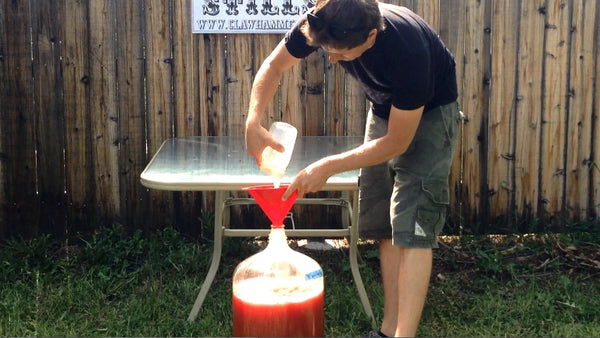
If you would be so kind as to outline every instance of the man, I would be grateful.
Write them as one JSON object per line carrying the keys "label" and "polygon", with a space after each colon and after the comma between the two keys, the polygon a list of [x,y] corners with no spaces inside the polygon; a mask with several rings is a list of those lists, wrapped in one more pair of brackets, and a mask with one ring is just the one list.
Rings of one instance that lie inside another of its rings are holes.
{"label": "man", "polygon": [[248,152],[260,164],[262,150],[269,145],[279,151],[284,150],[260,123],[267,105],[276,92],[282,73],[318,48],[323,48],[331,62],[336,62],[361,83],[371,104],[367,120],[364,144],[346,152],[324,158],[311,164],[296,175],[282,199],[286,199],[295,189],[301,197],[306,193],[318,191],[330,176],[344,171],[361,168],[359,184],[360,207],[359,228],[361,238],[380,240],[380,257],[384,294],[383,320],[379,332],[371,332],[370,336],[415,336],[428,288],[432,264],[432,248],[437,247],[436,237],[444,225],[449,196],[448,179],[460,115],[458,106],[454,58],[437,35],[422,19],[406,8],[380,3],[375,0],[318,0],[314,8],[302,16],[260,67],[253,84],[246,126],[246,143]]}

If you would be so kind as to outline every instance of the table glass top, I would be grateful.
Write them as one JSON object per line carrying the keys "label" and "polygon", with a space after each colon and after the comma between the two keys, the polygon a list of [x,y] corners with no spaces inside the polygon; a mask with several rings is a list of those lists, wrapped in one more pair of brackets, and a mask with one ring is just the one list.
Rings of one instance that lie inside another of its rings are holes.
{"label": "table glass top", "polygon": [[[203,136],[201,137],[191,137],[173,138],[165,141],[141,175],[141,181],[144,186],[155,189],[184,191],[205,190],[237,190],[246,186],[273,183],[272,177],[260,171],[254,160],[245,150],[244,136]],[[295,147],[290,164],[281,183],[290,182],[297,173],[309,164],[325,156],[342,152],[360,145],[363,141],[362,137],[306,136],[297,138]],[[325,187],[329,190],[349,190],[356,189],[358,170],[353,170],[335,175],[329,178]]]}

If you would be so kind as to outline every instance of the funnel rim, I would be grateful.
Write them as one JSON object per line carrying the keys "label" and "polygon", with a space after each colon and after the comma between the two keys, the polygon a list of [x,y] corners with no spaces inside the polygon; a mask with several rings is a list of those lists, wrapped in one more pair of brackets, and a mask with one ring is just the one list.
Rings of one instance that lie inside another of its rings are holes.
{"label": "funnel rim", "polygon": [[242,190],[248,191],[272,223],[273,226],[283,226],[283,222],[286,216],[298,197],[297,191],[295,191],[285,200],[281,199],[285,191],[289,186],[289,184],[280,185],[278,188],[271,184],[259,185],[246,187]]}
{"label": "funnel rim", "polygon": [[279,186],[279,188],[275,188],[274,184],[255,185],[251,186],[244,187],[241,189],[245,191],[262,189],[268,188],[279,189],[286,188],[290,186],[290,184],[282,183]]}

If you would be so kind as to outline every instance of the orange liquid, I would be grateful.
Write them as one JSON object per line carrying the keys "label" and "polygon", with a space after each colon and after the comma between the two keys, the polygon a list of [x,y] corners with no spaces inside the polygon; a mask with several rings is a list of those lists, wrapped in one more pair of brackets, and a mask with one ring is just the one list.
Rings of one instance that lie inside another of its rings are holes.
{"label": "orange liquid", "polygon": [[288,302],[271,302],[259,303],[246,301],[238,296],[234,291],[233,298],[233,336],[272,336],[283,337],[302,336],[306,337],[311,336],[324,336],[324,294],[322,288],[319,293],[309,293],[307,298]]}

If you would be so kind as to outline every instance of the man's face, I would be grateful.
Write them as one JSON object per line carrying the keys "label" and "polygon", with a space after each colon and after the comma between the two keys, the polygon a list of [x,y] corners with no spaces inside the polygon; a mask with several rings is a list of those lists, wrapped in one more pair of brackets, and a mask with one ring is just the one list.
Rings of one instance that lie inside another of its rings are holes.
{"label": "man's face", "polygon": [[365,42],[360,45],[353,48],[336,49],[332,47],[326,46],[322,46],[323,50],[328,53],[328,58],[331,63],[335,63],[339,61],[351,61],[359,57],[367,50],[372,47],[375,41],[377,34],[377,30],[373,29],[369,34]]}
{"label": "man's face", "polygon": [[335,63],[339,61],[351,61],[359,57],[365,50],[362,45],[349,49],[337,49],[323,46],[323,50],[328,53],[328,58],[331,63]]}

